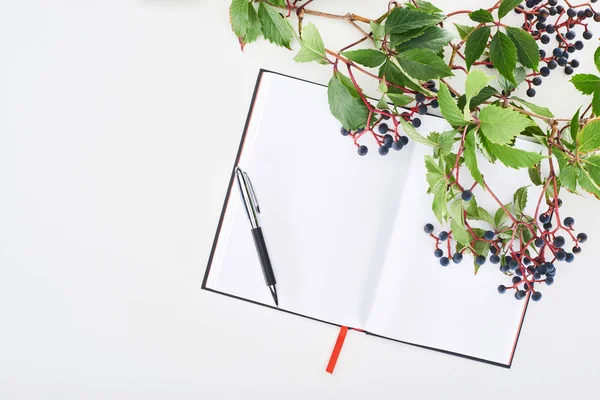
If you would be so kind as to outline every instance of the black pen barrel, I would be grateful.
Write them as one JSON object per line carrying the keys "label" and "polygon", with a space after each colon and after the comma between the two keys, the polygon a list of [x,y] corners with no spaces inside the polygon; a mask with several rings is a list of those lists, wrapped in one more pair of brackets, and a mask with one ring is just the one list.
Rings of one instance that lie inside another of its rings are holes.
{"label": "black pen barrel", "polygon": [[252,229],[253,238],[259,257],[264,275],[265,281],[268,286],[276,284],[276,280],[274,275],[273,270],[263,234],[262,230],[260,227]]}

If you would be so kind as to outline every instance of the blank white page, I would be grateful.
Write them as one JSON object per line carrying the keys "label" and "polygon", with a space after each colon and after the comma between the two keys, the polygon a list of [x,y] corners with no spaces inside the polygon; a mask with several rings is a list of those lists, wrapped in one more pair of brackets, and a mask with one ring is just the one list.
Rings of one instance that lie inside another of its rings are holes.
{"label": "blank white page", "polygon": [[[373,139],[365,139],[371,150],[365,157],[358,156],[350,138],[341,136],[339,122],[330,115],[326,87],[266,72],[262,76],[240,159],[240,167],[247,171],[253,183],[261,210],[261,222],[276,278],[281,308],[315,318],[353,327],[363,327],[369,306],[362,303],[382,264],[404,182],[412,146],[384,157],[378,155]],[[273,306],[271,295],[266,286],[238,188],[236,183],[232,190],[219,234],[214,258],[208,276],[207,287],[216,290]]]}
{"label": "blank white page", "polygon": [[[423,232],[423,226],[428,222],[434,223],[437,234],[441,229],[431,210],[432,196],[425,195],[427,188],[424,157],[430,150],[420,146],[413,151],[409,175],[405,187],[387,255],[366,328],[370,332],[403,341],[466,355],[506,365],[510,364],[526,305],[525,301],[517,301],[510,291],[501,296],[497,291],[498,284],[510,285],[510,278],[499,272],[499,266],[486,262],[475,276],[472,256],[468,256],[459,264],[452,263],[447,267],[442,267],[433,254],[435,247],[434,240]],[[512,195],[517,188],[530,184],[526,170],[519,171],[500,167],[493,168],[485,159],[479,158],[481,170],[495,194],[505,203],[512,202]],[[499,206],[478,187],[475,191],[478,204],[489,210],[496,210]],[[532,216],[540,189],[530,188],[527,212]],[[461,183],[468,184],[474,182],[466,168],[461,175]],[[531,150],[536,147],[528,142],[519,145]]]}

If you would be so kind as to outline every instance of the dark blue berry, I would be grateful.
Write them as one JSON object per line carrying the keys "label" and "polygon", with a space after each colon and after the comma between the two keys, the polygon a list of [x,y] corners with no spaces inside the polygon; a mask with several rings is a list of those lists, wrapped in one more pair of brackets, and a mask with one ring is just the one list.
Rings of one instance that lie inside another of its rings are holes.
{"label": "dark blue berry", "polygon": [[554,283],[554,278],[551,276],[547,276],[545,280],[546,285],[550,286],[551,285]]}
{"label": "dark blue berry", "polygon": [[463,254],[458,252],[454,254],[452,258],[454,262],[455,263],[460,263],[463,259]]}
{"label": "dark blue berry", "polygon": [[515,270],[518,268],[519,264],[516,260],[511,260],[508,264],[510,270],[514,271]]}
{"label": "dark blue berry", "polygon": [[578,68],[580,64],[580,62],[579,61],[574,59],[574,60],[571,61],[570,64],[572,68]]}
{"label": "dark blue berry", "polygon": [[462,200],[466,201],[470,201],[472,199],[473,195],[471,191],[469,190],[464,190],[461,196]]}
{"label": "dark blue berry", "polygon": [[363,145],[362,145],[358,147],[357,151],[360,156],[363,156],[367,154],[368,153],[368,149],[367,146]]}
{"label": "dark blue berry", "polygon": [[393,139],[391,135],[387,134],[384,137],[384,146],[386,146],[389,150],[393,144]]}
{"label": "dark blue berry", "polygon": [[440,249],[436,249],[434,252],[434,256],[438,258],[441,258],[443,255],[443,251]]}
{"label": "dark blue berry", "polygon": [[440,264],[445,267],[446,266],[448,266],[450,262],[448,258],[449,257],[443,257],[441,258],[440,259]]}
{"label": "dark blue berry", "polygon": [[593,36],[592,32],[588,30],[583,33],[583,38],[587,40],[591,39]]}
{"label": "dark blue berry", "polygon": [[418,108],[418,114],[422,115],[426,115],[428,110],[426,106],[424,105],[420,105]]}
{"label": "dark blue berry", "polygon": [[564,260],[568,263],[571,263],[574,259],[575,257],[573,253],[567,253],[566,259]]}
{"label": "dark blue berry", "polygon": [[381,134],[384,134],[388,132],[389,128],[387,124],[385,123],[383,123],[379,125],[378,129]]}
{"label": "dark blue berry", "polygon": [[577,14],[577,13],[573,8],[569,8],[567,11],[567,15],[571,18],[574,18]]}
{"label": "dark blue berry", "polygon": [[543,228],[548,231],[551,229],[552,229],[552,223],[548,222],[548,223],[543,224]]}
{"label": "dark blue berry", "polygon": [[534,242],[535,246],[539,248],[543,246],[544,244],[544,240],[541,238],[536,238]]}
{"label": "dark blue berry", "polygon": [[576,36],[576,32],[572,30],[569,30],[565,35],[565,37],[569,40],[573,40]]}
{"label": "dark blue berry", "polygon": [[397,151],[401,150],[403,147],[403,146],[402,142],[398,141],[399,142],[395,142],[392,144],[392,148]]}
{"label": "dark blue berry", "polygon": [[585,243],[587,240],[587,234],[582,232],[577,235],[577,239],[579,243]]}
{"label": "dark blue berry", "polygon": [[506,286],[504,285],[499,285],[497,289],[500,294],[504,294],[506,291]]}
{"label": "dark blue berry", "polygon": [[547,274],[555,271],[556,268],[555,267],[553,263],[549,262],[546,263],[547,270]]}
{"label": "dark blue berry", "polygon": [[550,215],[546,214],[540,214],[539,219],[540,222],[542,223],[546,223],[550,222],[551,218]]}
{"label": "dark blue berry", "polygon": [[572,248],[572,252],[575,254],[577,254],[581,253],[581,247],[575,246]]}
{"label": "dark blue berry", "polygon": [[565,244],[566,242],[564,237],[562,236],[556,236],[553,241],[553,243],[555,247],[562,248]]}
{"label": "dark blue berry", "polygon": [[498,249],[494,246],[491,246],[490,248],[490,252],[495,255],[498,253]]}
{"label": "dark blue berry", "polygon": [[538,280],[541,279],[541,275],[540,273],[536,271],[535,273],[534,271],[534,279]]}
{"label": "dark blue berry", "polygon": [[[554,34],[556,30],[555,31],[555,26],[550,24],[546,26],[546,32],[549,34]],[[547,36],[546,34],[545,36]]]}
{"label": "dark blue berry", "polygon": [[389,117],[391,116],[382,114],[383,121],[384,120],[388,120],[391,118]]}
{"label": "dark blue berry", "polygon": [[434,228],[434,226],[432,224],[428,223],[424,226],[424,232],[427,234],[431,234],[433,232]]}
{"label": "dark blue berry", "polygon": [[432,108],[437,108],[439,107],[439,103],[438,100],[432,100],[430,105],[431,105]]}
{"label": "dark blue berry", "polygon": [[509,269],[508,265],[503,265],[500,267],[500,271],[504,273],[506,273],[510,270]]}
{"label": "dark blue berry", "polygon": [[574,222],[574,218],[570,217],[566,217],[563,222],[564,225],[568,227],[572,227],[575,221]]}
{"label": "dark blue berry", "polygon": [[347,136],[349,133],[349,131],[342,127],[340,130],[340,132],[343,136]]}
{"label": "dark blue berry", "polygon": [[548,77],[550,74],[550,69],[547,67],[542,67],[540,70],[540,74],[544,77]]}
{"label": "dark blue berry", "polygon": [[534,88],[530,88],[526,91],[526,95],[529,97],[535,97],[536,94],[536,90]]}
{"label": "dark blue berry", "polygon": [[489,230],[484,233],[484,239],[488,240],[492,240],[494,238],[495,234],[493,231]]}
{"label": "dark blue berry", "polygon": [[563,50],[560,48],[555,48],[554,50],[553,48],[553,53],[554,57],[561,57],[563,54]]}
{"label": "dark blue berry", "polygon": [[570,66],[566,66],[564,70],[565,74],[569,75],[573,74],[574,71],[572,67]]}
{"label": "dark blue berry", "polygon": [[385,144],[381,146],[380,146],[378,150],[378,153],[383,156],[387,155],[389,151],[389,149]]}
{"label": "dark blue berry", "polygon": [[482,255],[480,255],[476,257],[475,262],[476,264],[481,266],[482,265],[486,262],[486,257]]}
{"label": "dark blue berry", "polygon": [[538,77],[534,77],[536,78],[533,78],[532,82],[534,86],[540,86],[542,83],[542,79]]}
{"label": "dark blue berry", "polygon": [[539,49],[539,52],[540,58],[545,58],[547,54],[545,50],[543,49]]}
{"label": "dark blue berry", "polygon": [[515,297],[517,300],[521,300],[526,297],[526,292],[524,290],[520,290],[515,293]]}
{"label": "dark blue berry", "polygon": [[574,53],[576,50],[577,49],[573,46],[569,46],[567,49],[567,52],[570,54]]}
{"label": "dark blue berry", "polygon": [[420,127],[422,122],[421,121],[419,118],[414,118],[412,121],[412,125],[416,128]]}
{"label": "dark blue berry", "polygon": [[518,269],[514,271],[514,274],[517,276],[521,277],[522,275],[522,273],[520,269]]}
{"label": "dark blue berry", "polygon": [[536,292],[532,295],[531,299],[536,302],[540,301],[542,297],[542,293],[540,292]]}
{"label": "dark blue berry", "polygon": [[547,265],[546,264],[542,264],[537,267],[537,272],[542,275],[545,275],[547,273],[548,269]]}
{"label": "dark blue berry", "polygon": [[401,138],[400,136],[400,141],[405,147],[408,144],[409,140],[410,139],[406,136],[402,136]]}
{"label": "dark blue berry", "polygon": [[421,93],[417,93],[415,96],[415,101],[418,103],[424,103],[426,100],[426,96]]}
{"label": "dark blue berry", "polygon": [[446,231],[442,231],[440,232],[438,237],[440,241],[445,241],[448,237],[448,233]]}
{"label": "dark blue berry", "polygon": [[558,261],[564,261],[566,258],[566,252],[562,250],[560,250],[556,252],[555,256]]}
{"label": "dark blue berry", "polygon": [[516,277],[516,276],[512,278],[512,281],[513,285],[517,284],[522,281],[521,280],[521,278],[520,277]]}
{"label": "dark blue berry", "polygon": [[494,254],[492,255],[491,255],[489,259],[492,264],[498,264],[500,261],[500,257],[498,255]]}
{"label": "dark blue berry", "polygon": [[575,49],[578,50],[582,50],[584,47],[584,43],[581,41],[576,41],[574,45]]}
{"label": "dark blue berry", "polygon": [[361,133],[365,131],[365,128],[361,128],[357,130],[357,133]]}
{"label": "dark blue berry", "polygon": [[559,57],[557,61],[559,66],[565,66],[568,62],[567,58],[565,57]]}

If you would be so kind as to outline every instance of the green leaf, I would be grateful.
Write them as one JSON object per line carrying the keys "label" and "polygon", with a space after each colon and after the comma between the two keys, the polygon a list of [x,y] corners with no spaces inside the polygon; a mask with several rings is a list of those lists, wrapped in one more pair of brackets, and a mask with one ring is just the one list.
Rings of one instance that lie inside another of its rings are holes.
{"label": "green leaf", "polygon": [[429,185],[429,192],[433,191],[435,187],[442,183],[446,181],[445,172],[436,164],[434,159],[428,154],[425,158],[425,163],[427,171],[427,176],[426,178]]}
{"label": "green leaf", "polygon": [[414,78],[425,81],[430,79],[447,77],[454,75],[450,69],[442,59],[430,50],[424,49],[413,49],[402,53],[398,57],[398,61],[400,65],[408,74]]}
{"label": "green leaf", "polygon": [[578,168],[572,165],[566,165],[563,167],[561,167],[559,178],[561,185],[571,192],[575,192],[577,188],[577,182],[579,171],[578,173]]}
{"label": "green leaf", "polygon": [[581,92],[586,95],[592,94],[600,89],[600,77],[592,74],[577,74],[572,77],[571,81],[577,89]]}
{"label": "green leaf", "polygon": [[430,95],[422,86],[418,84],[413,81],[402,71],[397,63],[396,59],[387,59],[379,69],[379,77],[381,78],[385,77],[387,81],[394,84],[399,86],[404,87]]}
{"label": "green leaf", "polygon": [[[479,94],[481,90],[487,86],[494,78],[494,77],[486,75],[483,71],[479,70],[473,70],[469,72],[466,80],[465,87],[466,103],[470,105],[472,98]],[[466,116],[469,112],[470,108],[465,107]]]}
{"label": "green leaf", "polygon": [[464,114],[458,107],[447,86],[443,83],[441,83],[438,95],[438,100],[443,117],[453,126],[464,126],[469,123],[464,119]]}
{"label": "green leaf", "polygon": [[401,94],[397,93],[393,93],[389,92],[391,93],[387,93],[389,99],[393,102],[395,106],[399,107],[403,107],[409,104],[414,101],[414,99],[408,96]]}
{"label": "green leaf", "polygon": [[600,70],[600,47],[598,47],[595,52],[594,55],[594,61],[596,66],[599,72]]}
{"label": "green leaf", "polygon": [[491,13],[487,10],[483,9],[479,9],[468,14],[470,18],[472,21],[481,23],[494,22],[494,18]]}
{"label": "green leaf", "polygon": [[511,98],[520,102],[520,103],[524,105],[532,111],[537,114],[548,118],[554,118],[554,116],[550,110],[548,108],[539,106],[535,104],[526,101],[518,97],[513,97]]}
{"label": "green leaf", "polygon": [[[499,92],[491,86],[486,86],[475,96],[473,98],[470,102],[469,110],[473,110],[475,109],[493,96]],[[466,97],[467,96],[463,95],[459,98],[458,105],[459,109],[464,109],[466,104]]]}
{"label": "green leaf", "polygon": [[521,28],[511,27],[507,27],[507,32],[509,37],[512,41],[516,48],[518,60],[522,65],[537,71],[540,59],[539,48],[535,40],[532,35]]}
{"label": "green leaf", "polygon": [[262,32],[264,37],[273,44],[290,49],[290,45],[294,32],[288,20],[281,15],[278,10],[270,6],[263,2],[260,2],[258,9],[258,16],[262,26]]}
{"label": "green leaf", "polygon": [[242,40],[246,35],[248,27],[248,11],[250,6],[248,0],[232,0],[229,10],[230,20],[232,28],[237,37]]}
{"label": "green leaf", "polygon": [[600,187],[597,183],[593,181],[588,170],[583,168],[577,170],[578,174],[577,178],[581,187],[588,192],[594,195],[595,197],[600,198]]}
{"label": "green leaf", "polygon": [[594,115],[599,116],[600,116],[600,90],[599,90],[594,93],[592,101],[592,108]]}
{"label": "green leaf", "polygon": [[423,27],[421,28],[413,29],[403,33],[399,34],[393,34],[389,35],[390,41],[389,47],[396,47],[411,40],[420,36],[424,34],[428,27]]}
{"label": "green leaf", "polygon": [[527,127],[535,124],[532,120],[516,111],[499,107],[500,106],[491,105],[482,109],[479,117],[481,124],[481,130],[488,140],[494,143],[501,144],[508,144]]}
{"label": "green leaf", "polygon": [[442,133],[432,132],[428,135],[428,139],[438,144],[438,147],[436,156],[441,158],[446,156],[451,153],[455,141],[454,139],[457,133],[456,129],[451,131],[447,131]]}
{"label": "green leaf", "polygon": [[348,130],[355,130],[365,126],[369,114],[369,110],[362,100],[353,93],[343,81],[339,72],[336,72],[329,82],[328,87],[328,98],[331,112],[341,123],[344,128]]}
{"label": "green leaf", "polygon": [[[294,59],[295,61],[300,63],[316,61],[322,64],[328,64],[323,41],[316,27],[313,23],[310,23],[304,27],[302,31],[302,46],[298,54]],[[383,56],[385,60],[385,55],[383,55]]]}
{"label": "green leaf", "polygon": [[490,27],[481,27],[471,32],[466,41],[465,55],[467,67],[470,68],[481,56],[486,48],[490,35],[491,31]]}
{"label": "green leaf", "polygon": [[372,36],[375,43],[379,43],[381,42],[385,35],[385,30],[384,26],[373,21],[371,21],[370,24],[370,28],[372,32]]}
{"label": "green leaf", "polygon": [[376,106],[377,109],[382,110],[389,110],[389,106],[385,98],[385,96],[382,96],[378,102]]}
{"label": "green leaf", "polygon": [[586,153],[600,149],[600,120],[596,120],[589,123],[581,130],[577,136],[577,142],[578,146],[577,148],[579,153]]}
{"label": "green leaf", "polygon": [[493,226],[494,224],[494,219],[489,212],[485,209],[481,207],[478,208],[478,213],[479,217],[478,219],[489,223],[489,224]]}
{"label": "green leaf", "polygon": [[412,49],[418,48],[431,50],[436,54],[454,38],[454,35],[447,30],[434,26],[426,29],[422,35],[407,41],[397,46],[396,51],[403,52]]}
{"label": "green leaf", "polygon": [[347,51],[340,53],[345,57],[349,59],[354,62],[358,63],[367,67],[377,67],[381,65],[387,58],[386,54],[374,49],[360,49],[358,50]]}
{"label": "green leaf", "polygon": [[530,179],[535,186],[539,186],[542,185],[541,172],[540,166],[541,165],[537,164],[535,166],[528,168],[528,172]]}
{"label": "green leaf", "polygon": [[519,5],[522,3],[522,0],[503,0],[498,10],[499,19],[500,18],[502,18],[512,11]]}
{"label": "green leaf", "polygon": [[480,184],[483,188],[484,183],[483,181],[483,177],[479,169],[478,164],[476,153],[476,149],[475,136],[477,133],[476,129],[468,132],[465,138],[464,147],[464,151],[463,155],[465,159],[465,164],[470,172],[474,180]]}
{"label": "green leaf", "polygon": [[505,91],[505,93],[509,93],[515,89],[525,81],[527,74],[526,70],[522,67],[517,67],[514,72],[515,83],[511,82],[501,75],[499,78],[499,82],[501,89]]}
{"label": "green leaf", "polygon": [[[494,218],[494,224],[496,229],[497,229],[503,226],[509,219],[509,215],[501,208],[499,208],[496,212]],[[505,205],[505,207],[508,211],[511,207],[510,203]]]}
{"label": "green leaf", "polygon": [[458,200],[450,205],[450,219],[451,217],[450,227],[452,231],[452,235],[455,240],[463,245],[470,248],[471,236],[468,232],[465,227],[463,213],[464,209],[462,200]]}
{"label": "green leaf", "polygon": [[431,141],[420,134],[417,131],[411,124],[407,122],[402,118],[400,118],[400,122],[402,126],[404,131],[409,138],[415,142],[429,146],[434,148],[438,148],[439,144],[435,142]]}
{"label": "green leaf", "polygon": [[454,24],[458,32],[461,39],[462,40],[464,40],[475,28],[470,26],[462,25],[456,23]]}
{"label": "green leaf", "polygon": [[490,59],[492,63],[498,70],[500,74],[516,85],[514,74],[514,71],[516,67],[517,57],[517,50],[514,44],[508,36],[500,31],[498,31],[492,39],[490,46]]}
{"label": "green leaf", "polygon": [[494,144],[489,141],[483,134],[478,134],[480,135],[476,135],[476,143],[479,150],[490,163],[495,163],[496,159],[492,151]]}
{"label": "green leaf", "polygon": [[392,10],[387,19],[385,25],[386,34],[401,34],[414,29],[417,29],[436,25],[443,20],[444,16],[440,14],[432,14],[407,8],[401,8],[397,7]]}
{"label": "green leaf", "polygon": [[575,115],[573,117],[571,122],[570,131],[573,142],[576,142],[578,133],[580,128],[579,123],[580,116],[580,112],[581,108],[579,108]]}
{"label": "green leaf", "polygon": [[514,193],[513,200],[513,206],[514,214],[518,216],[522,214],[526,206],[528,197],[528,188],[529,187],[525,186],[520,188]]}
{"label": "green leaf", "polygon": [[530,152],[511,147],[504,145],[493,145],[492,150],[495,156],[506,166],[517,169],[522,168],[528,168],[540,162],[540,161],[546,157],[534,152]]}
{"label": "green leaf", "polygon": [[583,160],[583,166],[588,172],[591,178],[596,184],[600,185],[600,155],[595,155]]}
{"label": "green leaf", "polygon": [[442,11],[431,3],[426,1],[420,0],[416,0],[416,5],[419,7],[414,7],[416,6],[408,2],[407,6],[413,8],[413,9],[417,9],[423,12],[432,13],[441,13]]}
{"label": "green leaf", "polygon": [[254,7],[251,4],[248,8],[248,25],[246,35],[244,39],[244,43],[251,43],[257,40],[260,35],[262,30],[262,26],[257,13]]}
{"label": "green leaf", "polygon": [[443,223],[446,218],[447,212],[447,202],[448,202],[446,184],[439,184],[432,191],[434,196],[432,204],[432,210],[434,214],[440,223]]}

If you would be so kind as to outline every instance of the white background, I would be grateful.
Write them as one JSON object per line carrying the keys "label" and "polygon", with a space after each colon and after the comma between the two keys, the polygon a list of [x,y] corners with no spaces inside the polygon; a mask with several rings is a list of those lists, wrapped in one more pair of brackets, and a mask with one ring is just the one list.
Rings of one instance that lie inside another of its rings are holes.
{"label": "white background", "polygon": [[[295,399],[318,398],[499,399],[514,396],[560,400],[571,394],[579,398],[599,397],[597,364],[600,356],[597,282],[600,276],[594,250],[600,242],[598,203],[579,199],[567,202],[580,228],[596,233],[575,264],[560,269],[556,285],[545,291],[543,301],[530,307],[511,371],[350,332],[333,377],[324,370],[338,331],[335,327],[284,314],[199,290],[258,69],[263,67],[326,83],[331,70],[318,65],[295,65],[292,52],[262,43],[248,46],[242,55],[228,25],[228,1],[186,0],[0,1],[0,286],[0,399]],[[539,88],[539,99],[561,115],[570,116],[584,100],[557,72],[558,79]],[[382,14],[386,1],[317,0],[314,7],[340,13],[351,11],[373,17]],[[316,20],[329,48],[337,48],[357,34],[342,22]],[[445,10],[473,7],[480,1],[438,1]],[[290,119],[302,117],[302,104],[290,104]],[[584,70],[593,71],[590,52],[580,57]],[[320,144],[298,141],[310,157],[310,147]]]}

